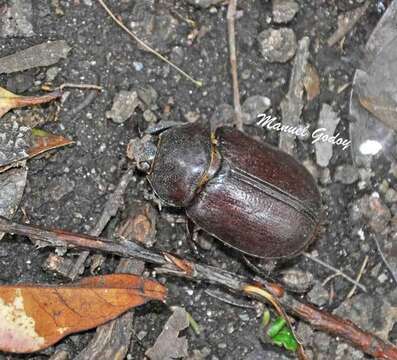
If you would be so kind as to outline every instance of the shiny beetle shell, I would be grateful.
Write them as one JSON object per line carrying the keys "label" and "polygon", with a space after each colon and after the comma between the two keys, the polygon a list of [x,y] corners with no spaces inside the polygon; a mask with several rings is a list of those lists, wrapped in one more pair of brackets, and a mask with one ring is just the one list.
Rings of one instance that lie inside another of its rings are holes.
{"label": "shiny beetle shell", "polygon": [[161,134],[156,156],[149,176],[149,180],[155,192],[165,203],[185,208],[188,217],[202,229],[232,247],[244,253],[261,258],[280,258],[291,257],[302,252],[313,239],[320,222],[321,204],[321,197],[314,179],[306,169],[290,155],[268,145],[257,141],[235,129],[226,127],[218,128],[213,135],[207,126],[198,124],[189,124],[169,129]]}

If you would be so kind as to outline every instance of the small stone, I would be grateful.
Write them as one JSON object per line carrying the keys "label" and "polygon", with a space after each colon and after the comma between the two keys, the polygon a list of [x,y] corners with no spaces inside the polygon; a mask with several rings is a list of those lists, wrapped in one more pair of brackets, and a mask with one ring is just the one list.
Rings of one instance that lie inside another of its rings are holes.
{"label": "small stone", "polygon": [[144,68],[144,67],[143,63],[139,62],[133,61],[133,65],[134,69],[138,72],[142,71]]}
{"label": "small stone", "polygon": [[31,22],[33,17],[32,2],[29,0],[10,0],[4,9],[6,9],[5,13],[0,16],[0,37],[30,37],[34,35],[33,27]]}
{"label": "small stone", "polygon": [[170,59],[174,64],[178,65],[178,66],[182,64],[184,59],[184,55],[183,48],[179,46],[176,46],[171,50]]}
{"label": "small stone", "polygon": [[46,72],[46,81],[51,82],[54,80],[61,71],[61,68],[57,67],[50,67]]}
{"label": "small stone", "polygon": [[211,125],[212,129],[215,129],[222,126],[232,126],[234,121],[234,109],[231,105],[227,104],[220,104],[216,109],[213,115],[210,120]]}
{"label": "small stone", "polygon": [[308,290],[313,284],[314,278],[312,274],[308,272],[303,271],[294,269],[290,269],[282,272],[282,279],[284,284],[290,289],[297,292],[304,292]]}
{"label": "small stone", "polygon": [[312,289],[308,294],[307,296],[309,301],[314,304],[318,306],[323,306],[327,303],[329,299],[329,295],[327,290],[320,284],[322,283],[316,283]]}
{"label": "small stone", "polygon": [[357,169],[354,166],[350,165],[337,166],[334,177],[335,180],[344,184],[351,184],[355,183],[358,179],[359,178]]}
{"label": "small stone", "polygon": [[385,201],[388,203],[393,203],[397,202],[397,191],[395,191],[395,190],[391,188],[387,190],[385,196]]}
{"label": "small stone", "polygon": [[250,124],[248,125],[254,124],[257,120],[257,116],[266,112],[270,108],[271,104],[270,99],[264,96],[254,95],[255,96],[248,97],[245,101],[242,106],[242,111],[249,116],[243,117],[245,124]]}
{"label": "small stone", "polygon": [[141,103],[139,99],[138,100],[138,95],[137,91],[120,91],[114,98],[112,108],[111,110],[106,112],[106,117],[109,118],[116,123],[123,123],[133,115],[137,107],[139,107]]}
{"label": "small stone", "polygon": [[[318,125],[318,129],[326,129],[321,133],[323,137],[331,138],[334,134],[336,128],[340,121],[339,115],[334,111],[330,105],[324,103],[322,106],[319,117]],[[322,167],[327,167],[332,157],[333,153],[333,144],[328,141],[319,140],[319,138],[316,138],[317,141],[314,143],[316,156],[316,160],[318,165]]]}
{"label": "small stone", "polygon": [[388,278],[386,274],[384,273],[383,273],[379,275],[378,278],[379,283],[383,284],[384,283],[386,282]]}
{"label": "small stone", "polygon": [[153,123],[157,121],[157,116],[149,109],[148,109],[144,111],[143,116],[144,120],[150,123]]}
{"label": "small stone", "polygon": [[151,85],[144,87],[138,89],[137,91],[139,99],[148,107],[150,107],[157,102],[158,97],[158,93],[157,92]]}
{"label": "small stone", "polygon": [[299,4],[292,0],[273,0],[273,21],[276,23],[286,23],[290,21],[294,18],[296,14],[299,10]]}
{"label": "small stone", "polygon": [[251,75],[251,70],[249,69],[244,69],[241,74],[241,78],[244,80],[246,80],[250,79]]}
{"label": "small stone", "polygon": [[366,195],[361,198],[354,204],[352,209],[355,209],[355,212],[367,219],[369,227],[377,234],[383,232],[387,227],[391,219],[391,213],[387,206],[382,202],[377,193],[375,193],[370,196]]}
{"label": "small stone", "polygon": [[147,331],[142,330],[138,332],[137,337],[139,340],[143,340],[146,336],[147,335]]}
{"label": "small stone", "polygon": [[211,249],[213,245],[213,239],[212,237],[207,235],[208,234],[201,234],[198,238],[198,244],[202,249],[207,251],[211,250]]}
{"label": "small stone", "polygon": [[284,63],[291,59],[295,54],[297,47],[296,37],[294,32],[288,28],[281,28],[279,29],[269,29],[265,30],[259,34],[258,39],[260,47],[261,52],[266,61],[273,62],[277,62]]}
{"label": "small stone", "polygon": [[243,312],[239,314],[239,318],[243,321],[249,321],[250,318],[249,315]]}
{"label": "small stone", "polygon": [[27,73],[18,73],[13,76],[10,77],[7,81],[7,89],[12,92],[19,94],[20,94],[31,88],[33,86],[34,80],[33,76]]}

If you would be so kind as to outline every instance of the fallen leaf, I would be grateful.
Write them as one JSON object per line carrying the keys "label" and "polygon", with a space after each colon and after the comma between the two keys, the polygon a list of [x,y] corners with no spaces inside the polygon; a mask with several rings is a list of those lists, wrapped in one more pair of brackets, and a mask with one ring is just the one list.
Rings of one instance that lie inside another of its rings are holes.
{"label": "fallen leaf", "polygon": [[75,143],[73,141],[58,135],[54,135],[46,132],[40,129],[34,128],[31,131],[31,135],[30,139],[31,145],[25,152],[19,154],[15,157],[10,159],[7,162],[5,159],[5,165],[0,166],[0,174],[14,167],[20,166],[22,161],[30,159],[43,153],[48,151]]}
{"label": "fallen leaf", "polygon": [[41,350],[55,343],[68,334],[93,328],[117,317],[131,308],[141,305],[150,300],[164,300],[167,292],[166,288],[157,282],[134,275],[124,274],[115,274],[111,275],[88,277],[76,283],[58,286],[23,284],[0,286],[0,350],[5,352],[26,353]]}
{"label": "fallen leaf", "polygon": [[73,141],[66,138],[62,136],[50,134],[40,129],[34,128],[32,129],[33,141],[33,145],[28,151],[28,155],[29,159],[50,150],[62,147],[74,143]]}
{"label": "fallen leaf", "polygon": [[310,102],[320,94],[320,78],[316,68],[312,65],[307,63],[306,68],[306,72],[305,76],[303,80],[303,84],[305,88],[307,96],[307,101]]}
{"label": "fallen leaf", "polygon": [[1,87],[0,88],[0,118],[5,114],[12,109],[22,107],[47,103],[62,96],[61,92],[57,90],[48,94],[40,96],[23,96],[17,95]]}
{"label": "fallen leaf", "polygon": [[189,326],[189,318],[187,313],[182,307],[175,307],[173,313],[166,323],[162,332],[161,332],[154,345],[146,351],[145,355],[152,360],[169,360],[186,357],[188,354],[188,345],[186,337],[179,337],[179,333]]}

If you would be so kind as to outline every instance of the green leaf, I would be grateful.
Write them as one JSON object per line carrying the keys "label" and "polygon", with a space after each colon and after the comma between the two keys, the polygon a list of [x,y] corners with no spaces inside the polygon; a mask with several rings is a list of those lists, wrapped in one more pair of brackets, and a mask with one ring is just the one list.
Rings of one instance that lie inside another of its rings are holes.
{"label": "green leaf", "polygon": [[281,330],[285,325],[286,324],[286,320],[284,318],[280,317],[278,317],[273,323],[269,329],[267,333],[267,334],[270,338],[274,338]]}
{"label": "green leaf", "polygon": [[296,351],[298,347],[298,343],[294,337],[291,331],[285,328],[284,328],[274,337],[273,338],[274,343],[279,346],[284,348],[290,351]]}

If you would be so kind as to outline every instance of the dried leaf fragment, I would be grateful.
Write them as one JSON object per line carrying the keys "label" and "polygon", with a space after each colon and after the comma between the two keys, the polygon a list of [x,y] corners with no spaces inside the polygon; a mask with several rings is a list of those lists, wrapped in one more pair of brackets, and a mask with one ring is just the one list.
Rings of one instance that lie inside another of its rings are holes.
{"label": "dried leaf fragment", "polygon": [[310,102],[320,94],[320,78],[316,68],[312,65],[307,63],[306,68],[306,72],[305,76],[303,80],[303,84],[305,88],[307,96],[307,101]]}
{"label": "dried leaf fragment", "polygon": [[13,109],[28,106],[35,105],[47,103],[61,97],[62,93],[58,90],[45,95],[39,96],[23,96],[17,95],[1,87],[0,88],[0,119],[4,115],[9,111]]}
{"label": "dried leaf fragment", "polygon": [[50,150],[51,150],[75,143],[73,141],[61,136],[48,133],[40,129],[35,128],[32,129],[33,141],[33,145],[28,151],[29,158],[31,158]]}
{"label": "dried leaf fragment", "polygon": [[38,351],[47,347],[69,334],[95,327],[115,318],[129,309],[143,304],[150,300],[164,300],[167,292],[165,287],[155,281],[143,278],[139,276],[126,274],[115,274],[85,278],[77,283],[60,286],[36,285],[28,284],[6,285],[0,286],[0,351],[23,353]]}

